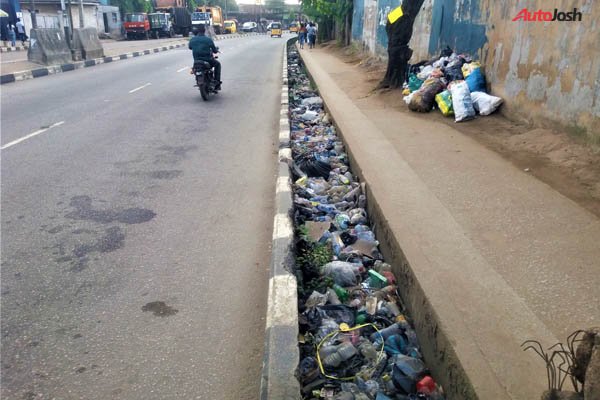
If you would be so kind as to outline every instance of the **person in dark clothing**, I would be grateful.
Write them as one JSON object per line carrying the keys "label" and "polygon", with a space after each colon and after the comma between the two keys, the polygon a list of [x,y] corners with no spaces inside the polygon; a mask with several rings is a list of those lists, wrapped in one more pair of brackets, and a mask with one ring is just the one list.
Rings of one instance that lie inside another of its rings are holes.
{"label": "person in dark clothing", "polygon": [[195,35],[189,42],[188,48],[192,50],[194,61],[207,61],[214,69],[214,75],[217,82],[216,90],[221,90],[221,64],[212,56],[218,52],[218,48],[214,44],[213,40],[205,35],[205,25],[199,25]]}

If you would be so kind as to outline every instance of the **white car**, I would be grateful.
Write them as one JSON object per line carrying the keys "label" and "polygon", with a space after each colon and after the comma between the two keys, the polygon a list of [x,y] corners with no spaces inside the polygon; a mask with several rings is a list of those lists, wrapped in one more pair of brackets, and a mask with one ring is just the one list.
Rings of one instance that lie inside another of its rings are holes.
{"label": "white car", "polygon": [[253,22],[245,22],[242,26],[242,31],[247,32],[255,32],[258,30],[258,26],[257,23]]}

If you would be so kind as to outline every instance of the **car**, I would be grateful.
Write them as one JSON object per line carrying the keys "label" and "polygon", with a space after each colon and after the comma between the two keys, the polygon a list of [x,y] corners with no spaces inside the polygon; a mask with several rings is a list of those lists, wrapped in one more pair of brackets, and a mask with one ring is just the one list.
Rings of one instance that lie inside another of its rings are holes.
{"label": "car", "polygon": [[245,22],[242,26],[242,31],[247,32],[257,32],[258,30],[258,26],[256,22]]}

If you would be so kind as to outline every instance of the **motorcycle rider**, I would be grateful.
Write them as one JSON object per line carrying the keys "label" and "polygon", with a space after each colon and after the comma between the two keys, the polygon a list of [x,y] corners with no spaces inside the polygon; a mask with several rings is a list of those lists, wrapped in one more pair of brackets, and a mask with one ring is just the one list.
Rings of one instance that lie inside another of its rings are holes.
{"label": "motorcycle rider", "polygon": [[217,83],[215,89],[217,90],[221,90],[221,64],[212,56],[219,52],[212,39],[205,35],[205,26],[200,24],[195,32],[195,36],[189,41],[188,49],[192,50],[194,61],[207,61],[214,69],[214,76]]}

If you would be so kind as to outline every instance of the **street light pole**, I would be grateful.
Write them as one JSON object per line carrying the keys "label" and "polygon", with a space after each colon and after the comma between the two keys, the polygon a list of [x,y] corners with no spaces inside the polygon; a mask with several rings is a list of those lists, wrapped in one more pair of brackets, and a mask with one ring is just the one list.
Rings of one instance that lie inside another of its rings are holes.
{"label": "street light pole", "polygon": [[30,0],[30,14],[31,18],[32,26],[33,29],[37,29],[37,21],[35,8],[35,4],[34,0]]}
{"label": "street light pole", "polygon": [[83,0],[79,0],[79,20],[80,28],[84,28],[84,17]]}

